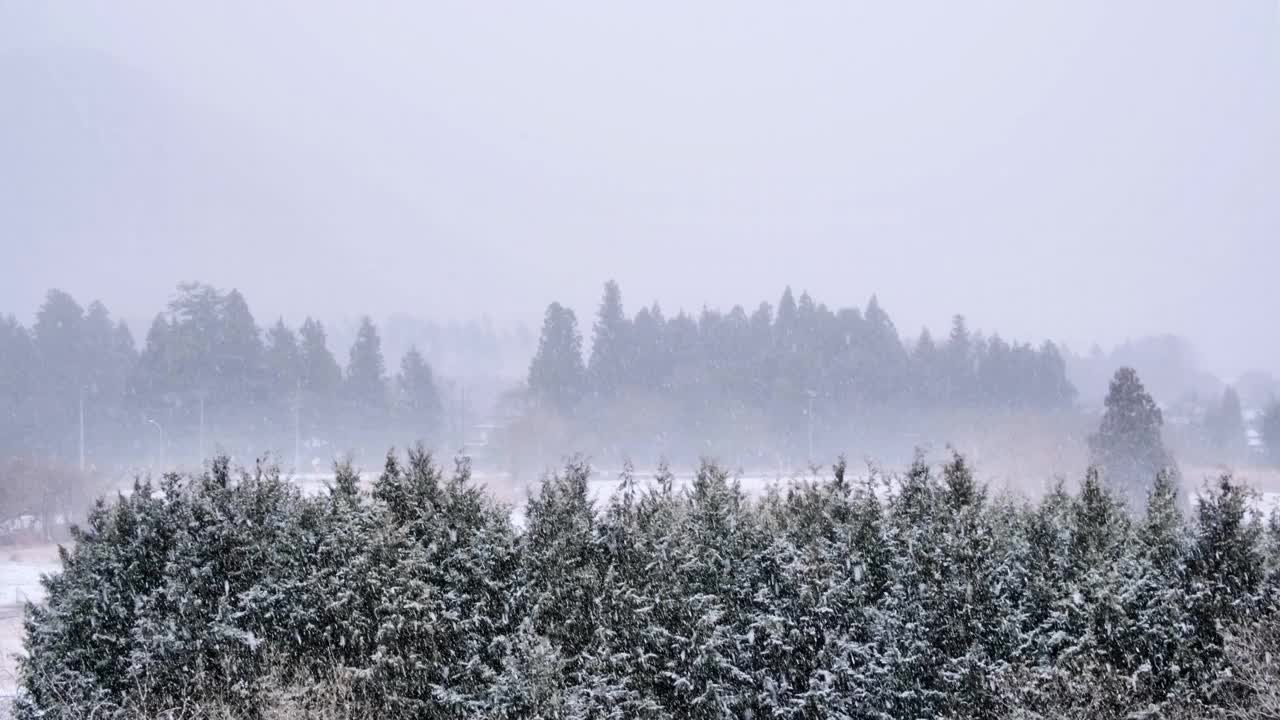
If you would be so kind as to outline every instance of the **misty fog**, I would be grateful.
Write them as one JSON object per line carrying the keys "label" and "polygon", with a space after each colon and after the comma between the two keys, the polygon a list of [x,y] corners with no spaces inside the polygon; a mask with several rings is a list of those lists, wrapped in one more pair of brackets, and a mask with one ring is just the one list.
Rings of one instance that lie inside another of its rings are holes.
{"label": "misty fog", "polygon": [[0,148],[0,238],[21,251],[0,286],[0,306],[27,322],[49,286],[107,303],[140,337],[177,282],[196,280],[244,291],[260,318],[322,316],[334,323],[403,313],[441,323],[490,319],[500,327],[535,326],[554,299],[588,315],[606,278],[617,279],[635,305],[659,302],[670,311],[748,304],[788,283],[836,306],[860,305],[875,292],[908,337],[926,326],[940,336],[957,312],[1011,336],[1062,343],[1079,353],[1167,332],[1188,339],[1210,372],[1229,380],[1253,368],[1277,371],[1280,343],[1267,328],[1280,213],[1280,60],[1275,3],[927,3],[917,6],[824,2],[787,10],[765,3],[647,4],[619,9],[575,1],[525,7],[395,4],[376,13],[325,3],[227,3],[201,8],[149,2],[119,13],[111,3],[5,3],[0,28],[0,81],[8,102]]}
{"label": "misty fog", "polygon": [[1280,4],[1275,0],[1002,1],[601,3],[59,2],[0,2],[0,720],[350,718],[903,718],[1102,720],[1280,717],[1280,302]]}

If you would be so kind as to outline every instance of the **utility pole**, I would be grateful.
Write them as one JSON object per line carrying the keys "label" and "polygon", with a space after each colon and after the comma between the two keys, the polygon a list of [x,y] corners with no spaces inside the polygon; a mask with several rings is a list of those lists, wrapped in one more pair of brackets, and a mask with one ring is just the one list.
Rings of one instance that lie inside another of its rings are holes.
{"label": "utility pole", "polygon": [[153,418],[148,418],[147,422],[156,427],[159,433],[160,443],[160,460],[161,472],[163,475],[165,468],[165,444],[163,427]]}
{"label": "utility pole", "polygon": [[84,386],[81,386],[81,474],[84,470]]}
{"label": "utility pole", "polygon": [[808,400],[808,408],[807,412],[808,424],[808,463],[812,466],[814,454],[814,442],[813,437],[814,429],[813,402],[817,392],[811,390],[807,390]]}
{"label": "utility pole", "polygon": [[460,392],[460,402],[458,402],[458,441],[462,449],[462,454],[466,456],[467,446],[467,386],[460,386],[457,391]]}
{"label": "utility pole", "polygon": [[199,461],[203,464],[206,458],[205,455],[205,393],[202,391],[199,396]]}
{"label": "utility pole", "polygon": [[294,409],[295,440],[294,465],[294,474],[300,473],[300,416],[301,394],[301,381],[299,377],[296,385]]}

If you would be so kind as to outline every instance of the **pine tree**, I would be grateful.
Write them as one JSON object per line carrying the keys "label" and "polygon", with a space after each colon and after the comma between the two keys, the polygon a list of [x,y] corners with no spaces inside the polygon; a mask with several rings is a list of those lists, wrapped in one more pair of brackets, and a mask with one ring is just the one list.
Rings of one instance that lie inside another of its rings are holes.
{"label": "pine tree", "polygon": [[0,363],[0,401],[9,411],[0,415],[0,449],[16,449],[34,444],[34,438],[32,397],[38,371],[36,355],[29,331],[11,316],[0,316],[0,356],[6,360]]}
{"label": "pine tree", "polygon": [[536,354],[531,362],[528,381],[529,389],[536,397],[561,413],[570,413],[582,395],[585,382],[585,370],[582,359],[581,336],[578,331],[576,318],[572,310],[563,307],[557,303],[553,303],[547,308]]}
{"label": "pine tree", "polygon": [[165,343],[165,347],[157,353],[166,357],[165,365],[169,375],[166,390],[174,394],[198,391],[213,393],[234,380],[230,373],[223,373],[220,361],[222,357],[221,339],[229,334],[224,328],[223,312],[224,296],[213,287],[196,283],[187,283],[178,285],[178,295],[169,303],[168,312],[169,328],[171,332],[159,334],[156,339]]}
{"label": "pine tree", "polygon": [[1217,408],[1208,413],[1205,420],[1207,433],[1213,446],[1224,453],[1227,458],[1237,457],[1245,441],[1245,432],[1243,415],[1239,396],[1234,388],[1227,387]]}
{"label": "pine tree", "polygon": [[783,354],[796,352],[797,348],[795,344],[798,330],[798,308],[790,286],[786,286],[779,301],[774,322],[774,330],[775,344]]}
{"label": "pine tree", "polygon": [[1124,601],[1127,622],[1123,642],[1131,654],[1130,666],[1124,669],[1132,673],[1136,706],[1155,709],[1183,706],[1188,702],[1185,669],[1192,667],[1194,660],[1184,656],[1184,630],[1189,623],[1186,587],[1187,536],[1174,482],[1169,473],[1159,473],[1148,497],[1145,516],[1137,531],[1137,547],[1127,572],[1129,585]]}
{"label": "pine tree", "polygon": [[94,463],[124,444],[133,420],[124,408],[130,373],[136,360],[131,334],[123,323],[114,324],[106,307],[100,302],[92,302],[85,314],[82,326],[83,359],[85,374],[81,389],[87,430],[86,451],[88,462]]}
{"label": "pine tree", "polygon": [[965,404],[973,399],[975,359],[975,344],[962,315],[956,315],[953,319],[953,325],[945,349],[947,372],[947,395],[952,404]]}
{"label": "pine tree", "polygon": [[632,348],[635,355],[635,361],[631,371],[631,382],[651,392],[658,390],[666,379],[669,371],[667,353],[663,341],[665,330],[665,319],[660,308],[656,304],[651,308],[642,308],[636,315],[632,323]]}
{"label": "pine tree", "polygon": [[291,424],[293,411],[301,411],[299,407],[303,368],[301,353],[295,333],[283,323],[283,319],[279,319],[267,332],[264,353],[264,374],[268,395],[272,400],[276,422],[284,424],[287,420]]}
{"label": "pine tree", "polygon": [[421,437],[429,437],[437,431],[441,424],[441,402],[431,368],[415,346],[411,346],[401,360],[400,369],[396,379],[396,408],[401,421]]}
{"label": "pine tree", "polygon": [[1065,361],[1058,347],[1053,342],[1045,341],[1035,359],[1039,361],[1032,363],[1033,369],[1030,374],[1034,379],[1032,385],[1035,389],[1033,396],[1041,408],[1052,410],[1068,408],[1078,395],[1076,389],[1068,378]]}
{"label": "pine tree", "polygon": [[549,641],[564,654],[568,672],[577,672],[581,656],[595,637],[598,622],[597,605],[602,588],[602,568],[597,565],[602,556],[596,532],[596,514],[586,486],[591,471],[583,461],[577,460],[566,465],[562,474],[552,475],[544,480],[537,494],[528,500],[526,528],[521,544],[521,556],[524,573],[521,583],[528,598],[532,630]]}
{"label": "pine tree", "polygon": [[267,332],[265,347],[267,376],[274,395],[291,395],[302,378],[302,358],[297,336],[289,327],[284,324],[283,319],[279,319]]}
{"label": "pine tree", "polygon": [[163,405],[165,395],[171,390],[174,383],[174,368],[179,360],[177,356],[176,330],[163,313],[155,317],[148,331],[144,345],[130,379],[130,392],[136,406],[145,416],[152,417],[159,413]]}
{"label": "pine tree", "polygon": [[913,389],[919,402],[926,407],[932,407],[944,399],[946,386],[945,371],[942,362],[942,357],[928,329],[923,328],[912,350],[913,372],[915,379]]}
{"label": "pine tree", "polygon": [[865,401],[878,405],[886,404],[897,398],[902,391],[906,377],[904,370],[907,356],[895,326],[889,316],[882,307],[874,294],[870,299],[863,314],[864,336],[858,344],[858,352],[861,356],[858,363],[862,370],[859,386],[859,396]]}
{"label": "pine tree", "polygon": [[605,286],[602,300],[593,329],[592,346],[587,368],[593,393],[603,401],[609,401],[616,398],[623,385],[632,381],[635,372],[632,329],[623,310],[619,286],[611,279]]}
{"label": "pine tree", "polygon": [[1176,473],[1176,467],[1161,438],[1162,414],[1155,402],[1145,390],[1133,368],[1121,368],[1116,373],[1105,401],[1106,410],[1097,433],[1089,437],[1091,462],[1102,470],[1106,479],[1122,491],[1131,505],[1137,506],[1148,491],[1157,474],[1164,469]]}
{"label": "pine tree", "polygon": [[40,449],[69,461],[75,457],[76,417],[80,395],[92,376],[87,361],[83,309],[68,293],[51,289],[36,316],[31,335],[38,360],[35,409],[38,425],[45,429],[44,438],[48,444]]}
{"label": "pine tree", "polygon": [[350,407],[367,423],[375,423],[385,420],[385,413],[388,407],[388,387],[385,367],[378,330],[369,317],[365,316],[361,320],[357,336],[351,349],[344,384],[345,395]]}
{"label": "pine tree", "polygon": [[1260,435],[1263,447],[1273,464],[1280,465],[1280,402],[1272,402],[1264,413],[1261,423]]}
{"label": "pine tree", "polygon": [[1203,487],[1196,503],[1194,538],[1188,563],[1190,622],[1187,657],[1192,664],[1188,670],[1197,680],[1202,698],[1211,701],[1227,690],[1228,672],[1223,663],[1226,631],[1258,608],[1261,600],[1258,593],[1265,574],[1265,565],[1262,550],[1263,531],[1248,490],[1224,474],[1214,484]]}
{"label": "pine tree", "polygon": [[327,345],[327,338],[322,323],[307,317],[299,331],[300,376],[302,391],[301,417],[310,434],[329,432],[336,426],[333,416],[337,410],[337,401],[342,383],[342,371]]}
{"label": "pine tree", "polygon": [[238,408],[252,406],[265,390],[263,356],[263,345],[260,332],[242,294],[233,288],[222,300],[220,311],[220,324],[215,339],[217,354],[213,360],[217,382],[211,389],[215,389],[225,398],[233,400]]}

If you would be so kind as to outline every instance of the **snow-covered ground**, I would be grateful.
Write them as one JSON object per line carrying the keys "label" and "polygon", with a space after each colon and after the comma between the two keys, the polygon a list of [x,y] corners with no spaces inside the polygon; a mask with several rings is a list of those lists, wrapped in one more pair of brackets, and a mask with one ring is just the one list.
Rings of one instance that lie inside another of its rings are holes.
{"label": "snow-covered ground", "polygon": [[[530,494],[536,491],[538,482],[522,483],[513,481],[506,473],[475,473],[473,481],[485,487],[500,500],[511,507],[513,523],[518,527],[523,527],[527,500]],[[754,497],[762,496],[769,487],[775,484],[782,486],[799,481],[794,476],[770,475],[759,473],[751,473],[734,477],[747,495]],[[588,490],[601,510],[620,486],[619,472],[613,471],[595,471],[588,483]],[[296,474],[292,478],[303,490],[304,494],[311,495],[324,493],[333,484],[333,474]],[[673,487],[678,490],[692,485],[694,474],[687,470],[674,473]],[[656,481],[652,472],[637,471],[634,476],[639,487],[652,486]],[[377,473],[362,473],[362,482],[368,485],[377,477]]]}
{"label": "snow-covered ground", "polygon": [[12,695],[16,686],[16,665],[15,656],[22,651],[22,608],[25,601],[40,602],[45,595],[38,579],[42,574],[60,571],[56,548],[53,544],[0,550],[0,717],[7,717],[7,698]]}

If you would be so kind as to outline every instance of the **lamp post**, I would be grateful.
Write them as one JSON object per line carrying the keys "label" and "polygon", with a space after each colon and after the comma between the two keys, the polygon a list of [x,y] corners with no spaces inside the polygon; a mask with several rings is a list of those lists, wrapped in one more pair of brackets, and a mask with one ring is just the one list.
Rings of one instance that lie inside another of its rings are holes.
{"label": "lamp post", "polygon": [[814,399],[817,395],[816,391],[810,389],[805,391],[808,398],[807,416],[808,422],[808,464],[813,465],[814,447],[814,426],[813,407]]}
{"label": "lamp post", "polygon": [[161,425],[154,418],[148,418],[147,423],[155,426],[159,432],[160,444],[160,463],[163,474],[165,463],[165,448],[164,431]]}
{"label": "lamp post", "polygon": [[296,383],[294,408],[294,471],[295,475],[301,472],[300,457],[300,438],[301,434],[300,429],[301,385],[301,379],[299,378]]}
{"label": "lamp post", "polygon": [[[199,453],[200,463],[205,462],[205,393],[202,391],[199,395]],[[161,433],[163,437],[163,431]]]}
{"label": "lamp post", "polygon": [[80,385],[79,392],[79,469],[82,474],[85,469],[85,435],[84,412],[84,387]]}

